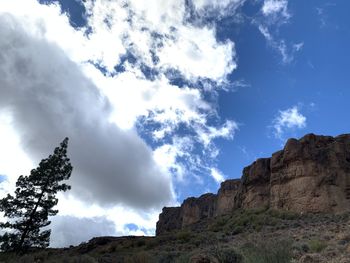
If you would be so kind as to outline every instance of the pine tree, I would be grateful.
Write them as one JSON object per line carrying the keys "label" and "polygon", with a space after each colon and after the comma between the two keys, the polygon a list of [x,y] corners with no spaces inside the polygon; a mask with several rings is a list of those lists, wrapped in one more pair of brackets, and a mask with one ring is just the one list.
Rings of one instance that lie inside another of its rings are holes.
{"label": "pine tree", "polygon": [[57,214],[59,211],[52,208],[59,202],[55,194],[59,191],[67,191],[72,187],[60,181],[69,179],[73,168],[67,155],[68,138],[65,138],[61,144],[54,150],[54,154],[42,160],[37,168],[32,170],[29,176],[20,176],[16,183],[15,197],[9,194],[4,198],[0,200],[0,211],[4,212],[4,216],[10,219],[5,223],[0,223],[0,227],[8,230],[4,235],[0,236],[1,250],[8,251],[24,252],[31,247],[37,247],[44,248],[49,246],[51,230],[46,227],[51,223],[47,218]]}

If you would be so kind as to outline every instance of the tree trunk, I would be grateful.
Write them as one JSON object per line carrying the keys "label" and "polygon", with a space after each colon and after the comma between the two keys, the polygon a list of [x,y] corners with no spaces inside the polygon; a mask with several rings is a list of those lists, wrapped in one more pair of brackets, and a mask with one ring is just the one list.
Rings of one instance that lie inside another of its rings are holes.
{"label": "tree trunk", "polygon": [[26,227],[21,236],[20,243],[19,241],[18,248],[18,252],[23,252],[23,245],[24,241],[27,236],[29,232],[29,229],[32,223],[32,221],[37,209],[38,209],[39,205],[46,190],[47,186],[49,182],[49,180],[47,180],[46,184],[45,184],[43,189],[33,210],[26,224]]}

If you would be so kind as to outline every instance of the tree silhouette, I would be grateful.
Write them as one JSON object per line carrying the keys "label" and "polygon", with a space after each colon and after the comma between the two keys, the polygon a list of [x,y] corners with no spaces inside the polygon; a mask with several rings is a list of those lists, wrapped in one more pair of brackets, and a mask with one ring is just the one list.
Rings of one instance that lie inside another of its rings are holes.
{"label": "tree silhouette", "polygon": [[5,223],[0,223],[0,227],[8,231],[0,237],[0,248],[4,251],[10,251],[23,252],[32,247],[37,247],[46,248],[49,244],[51,231],[46,227],[51,223],[48,219],[48,216],[57,215],[58,211],[52,208],[59,202],[55,194],[59,191],[67,191],[72,187],[60,181],[69,179],[73,168],[67,155],[68,138],[65,138],[59,147],[55,148],[54,153],[47,158],[42,160],[37,168],[32,170],[29,176],[20,176],[16,183],[15,197],[9,194],[4,198],[0,200],[0,211],[4,212],[4,216],[10,219]]}

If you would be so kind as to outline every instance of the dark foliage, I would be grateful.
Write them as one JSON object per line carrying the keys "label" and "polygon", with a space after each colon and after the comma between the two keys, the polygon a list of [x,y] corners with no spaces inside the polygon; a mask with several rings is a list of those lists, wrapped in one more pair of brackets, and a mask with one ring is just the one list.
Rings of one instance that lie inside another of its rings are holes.
{"label": "dark foliage", "polygon": [[47,158],[42,160],[37,168],[32,170],[29,176],[20,175],[16,183],[15,197],[9,194],[4,198],[0,200],[0,211],[4,212],[4,216],[10,219],[8,222],[0,224],[1,228],[5,229],[6,233],[0,237],[1,246],[0,247],[2,251],[10,251],[23,252],[30,248],[35,247],[45,248],[49,246],[50,234],[50,230],[46,227],[51,223],[48,219],[48,216],[57,215],[58,211],[52,208],[59,202],[55,194],[59,191],[66,191],[70,189],[70,186],[60,181],[69,179],[73,168],[67,155],[68,138],[65,138],[61,144],[54,151],[54,153]]}

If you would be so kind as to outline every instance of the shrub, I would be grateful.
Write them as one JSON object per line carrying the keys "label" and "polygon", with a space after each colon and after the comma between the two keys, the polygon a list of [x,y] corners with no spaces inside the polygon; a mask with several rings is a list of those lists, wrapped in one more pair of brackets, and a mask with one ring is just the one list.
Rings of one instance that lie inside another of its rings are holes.
{"label": "shrub", "polygon": [[233,225],[229,225],[224,228],[224,232],[226,233],[230,233],[232,235],[236,235],[241,233],[244,232],[244,227],[242,226],[231,224]]}
{"label": "shrub", "polygon": [[181,243],[185,243],[189,241],[192,237],[192,236],[191,232],[184,230],[186,231],[180,231],[176,233],[176,239],[180,241]]}
{"label": "shrub", "polygon": [[183,254],[179,256],[175,261],[177,263],[188,263],[190,260],[191,255],[189,254]]}
{"label": "shrub", "polygon": [[268,214],[273,217],[286,220],[294,220],[299,218],[299,215],[296,213],[290,211],[280,210],[274,210],[272,209],[268,211]]}
{"label": "shrub", "polygon": [[160,263],[170,263],[175,262],[175,260],[177,257],[177,253],[173,252],[167,253],[162,253],[158,255],[158,257],[157,262]]}
{"label": "shrub", "polygon": [[142,239],[141,239],[137,241],[136,244],[137,247],[141,247],[145,245],[146,243],[146,241]]}
{"label": "shrub", "polygon": [[222,230],[225,225],[226,225],[228,221],[228,217],[227,216],[224,216],[216,218],[216,220],[208,226],[208,230],[214,232],[218,232]]}
{"label": "shrub", "polygon": [[144,252],[141,252],[134,255],[127,257],[124,262],[129,263],[149,263],[153,262],[151,257],[148,253]]}
{"label": "shrub", "polygon": [[216,251],[216,255],[215,256],[220,263],[238,263],[242,262],[242,255],[238,253],[235,249],[231,249],[230,248],[226,249],[221,249]]}
{"label": "shrub", "polygon": [[245,244],[242,248],[242,252],[244,260],[242,261],[245,263],[286,263],[291,262],[292,258],[292,253],[291,242],[284,240],[277,240],[273,241],[269,240],[260,241],[253,243],[249,243]]}
{"label": "shrub", "polygon": [[160,239],[158,237],[154,237],[154,238],[148,241],[145,246],[146,246],[146,249],[151,249],[159,245],[160,243]]}
{"label": "shrub", "polygon": [[324,250],[327,246],[326,242],[321,240],[315,239],[314,239],[309,242],[309,247],[312,252],[314,252],[318,253]]}

